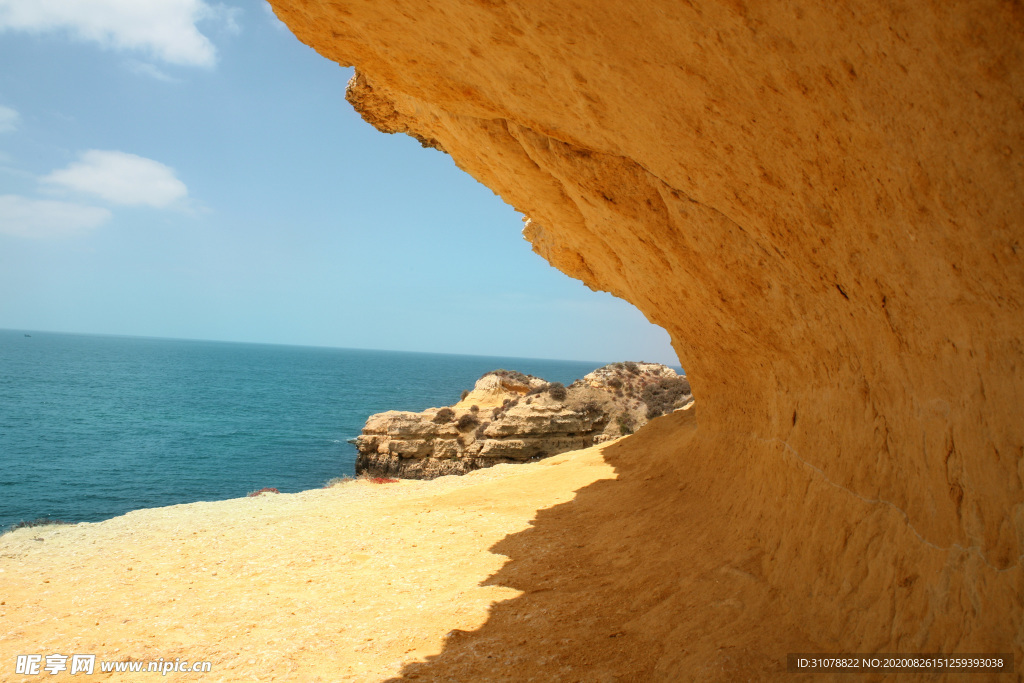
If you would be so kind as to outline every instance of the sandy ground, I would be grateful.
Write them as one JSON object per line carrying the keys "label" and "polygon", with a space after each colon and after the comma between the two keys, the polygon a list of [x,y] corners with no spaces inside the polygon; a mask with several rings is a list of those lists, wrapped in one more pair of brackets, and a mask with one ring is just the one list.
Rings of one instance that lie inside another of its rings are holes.
{"label": "sandy ground", "polygon": [[[440,653],[446,640],[480,628],[493,604],[517,597],[521,591],[487,582],[508,559],[490,548],[509,535],[528,528],[537,511],[572,499],[576,490],[615,473],[600,455],[605,445],[531,464],[500,466],[461,477],[383,485],[358,480],[323,490],[140,510],[101,523],[17,530],[0,537],[0,680],[375,681],[398,675],[404,666]],[[95,675],[15,675],[17,654],[97,654]],[[212,673],[99,674],[99,660],[159,660],[210,660]]]}

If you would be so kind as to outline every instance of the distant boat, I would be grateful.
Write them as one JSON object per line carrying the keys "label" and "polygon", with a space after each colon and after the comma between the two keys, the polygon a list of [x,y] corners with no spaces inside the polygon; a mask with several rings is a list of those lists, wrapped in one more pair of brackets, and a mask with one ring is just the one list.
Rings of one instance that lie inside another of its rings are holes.
{"label": "distant boat", "polygon": [[31,335],[26,333],[25,335],[24,333],[24,337],[31,337]]}

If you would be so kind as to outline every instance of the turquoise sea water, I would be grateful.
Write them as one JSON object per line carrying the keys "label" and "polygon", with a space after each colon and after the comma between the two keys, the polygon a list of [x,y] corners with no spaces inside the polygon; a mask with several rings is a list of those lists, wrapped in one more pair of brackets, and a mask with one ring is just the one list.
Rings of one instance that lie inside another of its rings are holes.
{"label": "turquoise sea water", "polygon": [[579,362],[63,334],[0,330],[0,531],[16,522],[46,516],[72,522],[101,520],[139,508],[240,497],[265,486],[289,493],[321,486],[330,478],[353,474],[356,450],[347,440],[357,435],[370,414],[390,409],[415,410],[452,403],[485,372],[499,368],[517,370],[567,384],[602,364]]}

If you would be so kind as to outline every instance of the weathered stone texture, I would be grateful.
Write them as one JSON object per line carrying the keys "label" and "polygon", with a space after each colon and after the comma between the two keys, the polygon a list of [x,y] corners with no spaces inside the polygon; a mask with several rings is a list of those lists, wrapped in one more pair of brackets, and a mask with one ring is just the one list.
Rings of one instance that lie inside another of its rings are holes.
{"label": "weathered stone texture", "polygon": [[[359,452],[355,472],[375,476],[429,479],[444,475],[459,474],[494,465],[534,460],[588,447],[630,433],[647,422],[648,414],[661,414],[693,402],[686,383],[671,368],[655,363],[616,363],[595,370],[567,387],[552,385],[542,379],[512,371],[501,370],[483,375],[461,401],[450,407],[429,409],[423,412],[388,411],[370,416],[355,443]],[[645,388],[661,386],[666,379],[686,387],[685,393],[680,393],[669,406],[645,398]],[[560,397],[551,392],[555,386],[562,388]],[[470,422],[460,427],[462,419]]]}

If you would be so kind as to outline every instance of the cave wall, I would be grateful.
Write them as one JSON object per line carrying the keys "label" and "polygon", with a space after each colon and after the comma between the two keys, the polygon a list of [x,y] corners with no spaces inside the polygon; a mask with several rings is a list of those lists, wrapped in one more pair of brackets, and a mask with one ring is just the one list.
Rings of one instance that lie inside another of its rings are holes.
{"label": "cave wall", "polygon": [[770,3],[637,0],[532,3],[497,0],[271,0],[276,12],[301,40],[336,62],[358,67],[347,97],[364,118],[384,132],[403,132],[450,154],[456,163],[530,218],[524,232],[538,254],[569,275],[628,300],[668,331],[700,405],[699,434],[685,443],[736,476],[731,491],[760,530],[765,574],[777,589],[807,595],[796,608],[823,618],[851,649],[1022,650],[1021,606],[1024,541],[1024,362],[1022,343],[1024,287],[1024,7],[1016,1]]}

